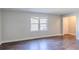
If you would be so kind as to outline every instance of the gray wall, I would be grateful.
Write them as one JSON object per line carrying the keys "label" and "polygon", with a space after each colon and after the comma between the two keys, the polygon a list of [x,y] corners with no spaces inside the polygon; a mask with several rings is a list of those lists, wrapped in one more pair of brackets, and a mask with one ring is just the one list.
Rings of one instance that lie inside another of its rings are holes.
{"label": "gray wall", "polygon": [[[29,13],[21,12],[15,11],[17,12],[11,11],[3,11],[2,17],[3,16],[2,24],[3,28],[3,32],[2,37],[3,35],[2,39],[3,38],[2,42],[7,42],[14,41],[23,40],[27,39],[26,40],[30,38],[41,37],[46,36],[50,35],[48,36],[61,35],[61,17],[60,16],[56,16],[47,14],[41,14],[35,13],[37,14],[33,13]],[[48,31],[47,32],[43,31],[33,32],[30,31],[30,24],[29,26],[30,22],[29,21],[31,16],[37,16],[41,17],[46,16],[48,17]]]}
{"label": "gray wall", "polygon": [[79,14],[75,15],[77,16],[77,20],[76,29],[76,36],[79,41]]}
{"label": "gray wall", "polygon": [[1,32],[2,28],[1,29],[2,25],[1,22],[2,24],[1,20],[2,22],[1,15],[1,8],[0,10],[0,43],[1,45],[2,35],[2,30]]}

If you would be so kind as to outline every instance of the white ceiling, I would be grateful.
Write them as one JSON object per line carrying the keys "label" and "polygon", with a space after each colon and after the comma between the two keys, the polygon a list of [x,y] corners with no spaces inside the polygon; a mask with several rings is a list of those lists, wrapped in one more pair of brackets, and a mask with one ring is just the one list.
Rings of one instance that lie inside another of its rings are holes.
{"label": "white ceiling", "polygon": [[5,10],[7,10],[20,11],[31,12],[40,13],[44,13],[53,14],[60,15],[73,13],[75,12],[79,12],[79,8],[5,8]]}

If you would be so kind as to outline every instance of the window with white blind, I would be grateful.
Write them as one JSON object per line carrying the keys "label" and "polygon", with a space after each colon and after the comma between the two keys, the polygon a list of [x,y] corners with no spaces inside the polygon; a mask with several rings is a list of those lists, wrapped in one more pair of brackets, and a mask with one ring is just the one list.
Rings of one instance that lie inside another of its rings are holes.
{"label": "window with white blind", "polygon": [[47,24],[49,23],[47,21],[49,20],[46,18],[34,17],[32,17],[31,20],[31,31],[47,31],[48,27]]}
{"label": "window with white blind", "polygon": [[37,17],[32,17],[31,20],[31,31],[38,31],[39,22],[39,18]]}
{"label": "window with white blind", "polygon": [[42,31],[46,31],[47,29],[47,20],[49,19],[43,19],[45,18],[42,19],[41,17],[40,22],[40,30]]}

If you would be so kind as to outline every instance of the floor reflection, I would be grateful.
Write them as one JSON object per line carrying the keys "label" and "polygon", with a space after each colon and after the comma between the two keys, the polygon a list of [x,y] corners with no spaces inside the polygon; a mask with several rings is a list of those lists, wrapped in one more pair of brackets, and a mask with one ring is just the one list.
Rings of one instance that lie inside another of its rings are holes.
{"label": "floor reflection", "polygon": [[63,40],[63,46],[65,50],[77,50],[78,48],[77,41],[76,43],[76,38],[74,37],[64,37]]}
{"label": "floor reflection", "polygon": [[48,42],[44,39],[40,41],[39,44],[40,50],[43,50],[47,49],[48,51]]}
{"label": "floor reflection", "polygon": [[62,37],[52,37],[39,39],[32,40],[19,42],[14,44],[11,43],[3,45],[3,49],[6,50],[78,50],[79,48],[79,39],[78,41],[75,37],[65,36],[67,37],[60,36]]}

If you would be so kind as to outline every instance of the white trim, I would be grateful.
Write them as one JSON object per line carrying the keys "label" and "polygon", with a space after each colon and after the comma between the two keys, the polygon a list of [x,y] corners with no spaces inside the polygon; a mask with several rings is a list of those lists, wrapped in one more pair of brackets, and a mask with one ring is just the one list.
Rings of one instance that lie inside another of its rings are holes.
{"label": "white trim", "polygon": [[76,36],[76,34],[70,33],[68,34],[75,36]]}
{"label": "white trim", "polygon": [[24,40],[31,40],[37,38],[47,37],[54,36],[61,36],[63,34],[57,34],[55,35],[47,35],[36,37],[31,37],[20,39],[13,40],[7,41],[2,41],[2,43],[11,42]]}
{"label": "white trim", "polygon": [[0,41],[0,46],[2,44]]}
{"label": "white trim", "polygon": [[[70,33],[67,34],[71,35],[76,36],[76,34]],[[63,35],[65,35],[64,33]]]}
{"label": "white trim", "polygon": [[79,35],[76,35],[76,39],[79,40]]}
{"label": "white trim", "polygon": [[77,40],[79,40],[79,37],[76,37]]}

